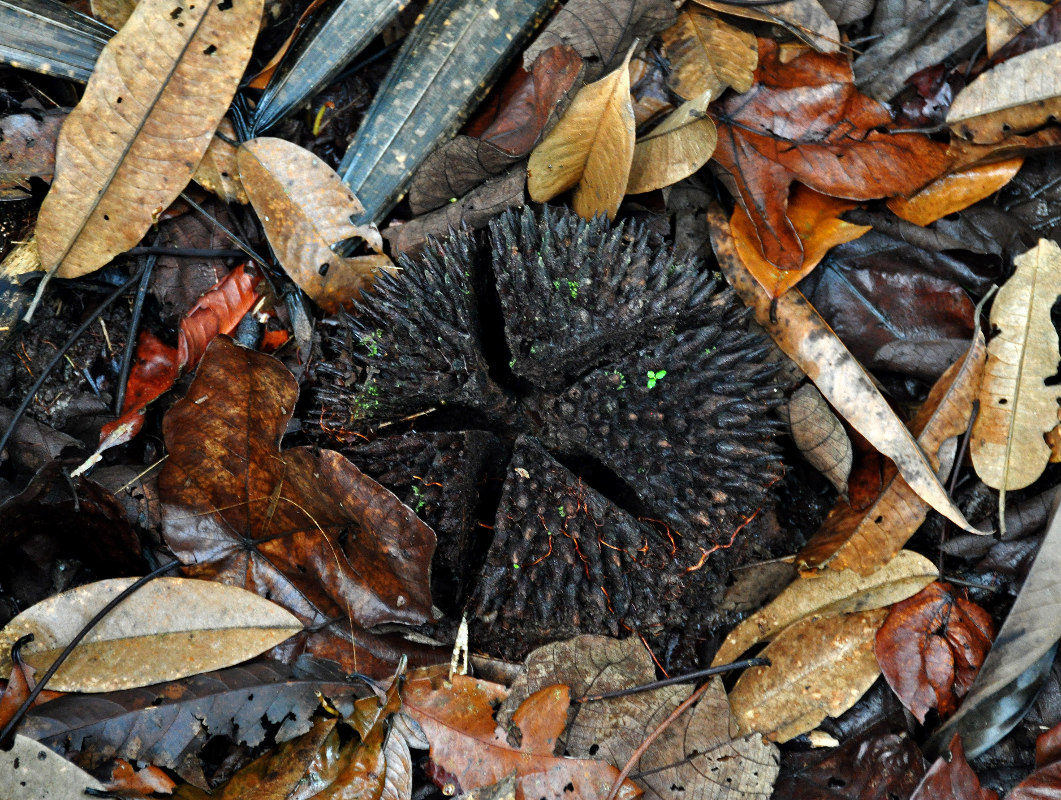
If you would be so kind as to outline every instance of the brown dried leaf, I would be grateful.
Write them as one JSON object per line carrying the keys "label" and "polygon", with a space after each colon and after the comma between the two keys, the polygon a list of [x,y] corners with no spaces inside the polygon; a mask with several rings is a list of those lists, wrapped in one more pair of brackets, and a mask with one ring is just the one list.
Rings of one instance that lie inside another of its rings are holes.
{"label": "brown dried leaf", "polygon": [[56,143],[60,129],[67,115],[65,109],[55,109],[39,115],[31,114],[13,114],[0,119],[0,192],[11,186],[26,186],[29,178],[36,177],[46,181],[51,181],[54,169]]}
{"label": "brown dried leaf", "polygon": [[90,6],[92,14],[95,18],[118,30],[128,21],[136,5],[137,0],[90,0]]}
{"label": "brown dried leaf", "polygon": [[884,608],[838,616],[806,618],[784,630],[760,655],[771,660],[770,667],[753,667],[743,673],[729,694],[735,723],[742,732],[758,731],[779,743],[814,729],[826,716],[837,716],[852,706],[881,674],[873,650],[874,638],[887,613]]}
{"label": "brown dried leaf", "polygon": [[992,195],[1006,185],[1019,172],[1024,160],[1021,155],[1007,159],[971,167],[949,173],[936,179],[910,197],[896,197],[888,200],[887,206],[896,215],[917,225],[926,226],[947,215],[961,211],[975,203]]}
{"label": "brown dried leaf", "polygon": [[870,378],[802,294],[793,289],[773,301],[742,264],[729,231],[729,223],[720,207],[713,205],[707,214],[713,246],[721,267],[729,282],[747,305],[754,309],[756,318],[787,355],[794,360],[815,383],[836,410],[883,454],[891,458],[913,489],[934,508],[964,530],[976,532],[949,498],[935,473],[935,469],[905,426],[897,417]]}
{"label": "brown dried leaf", "polygon": [[998,794],[994,791],[983,788],[976,774],[966,760],[960,735],[955,734],[950,745],[950,760],[943,755],[935,761],[909,800],[998,800]]}
{"label": "brown dried leaf", "polygon": [[240,181],[237,163],[237,146],[216,134],[222,134],[230,140],[236,140],[234,128],[230,120],[226,117],[222,121],[205,154],[192,177],[199,185],[218,196],[227,203],[237,203],[245,205],[249,203],[249,199]]}
{"label": "brown dried leaf", "polygon": [[822,53],[833,53],[839,49],[840,37],[837,25],[817,0],[787,0],[783,2],[766,4],[760,7],[735,3],[731,4],[714,0],[695,0],[699,4],[719,12],[782,26],[801,39]]}
{"label": "brown dried leaf", "polygon": [[781,631],[799,620],[812,616],[828,616],[885,607],[916,594],[938,577],[938,571],[929,559],[910,551],[901,551],[883,566],[866,577],[850,570],[825,569],[819,572],[801,576],[767,606],[744,620],[728,635],[713,660],[712,666],[734,661],[746,650],[761,641],[768,641]]}
{"label": "brown dried leaf", "polygon": [[408,193],[408,200],[412,214],[421,215],[434,209],[444,207],[456,198],[463,196],[494,176],[504,172],[522,159],[505,153],[477,138],[460,135],[443,144],[429,155],[414,175]]}
{"label": "brown dried leaf", "polygon": [[175,200],[193,174],[231,101],[250,56],[262,11],[262,0],[232,0],[226,3],[180,0],[142,0],[127,23],[103,49],[81,101],[69,115],[60,134],[56,159],[56,177],[38,216],[37,237],[42,264],[62,277],[73,277],[94,271],[137,243],[162,211]]}
{"label": "brown dried leaf", "polygon": [[843,426],[821,394],[812,383],[806,383],[791,396],[784,412],[792,439],[803,456],[810,464],[827,478],[840,494],[845,495],[853,458],[852,445]]}
{"label": "brown dried leaf", "polygon": [[[180,578],[158,578],[137,590],[91,630],[54,675],[48,686],[61,691],[102,692],[147,685],[224,667],[252,658],[302,630],[301,623],[280,606],[235,586]],[[12,643],[31,631],[36,638],[21,651],[27,663],[43,673],[93,616],[136,580],[123,577],[90,583],[39,602],[13,619],[0,633],[0,671],[7,675],[11,668],[9,657]]]}
{"label": "brown dried leaf", "polygon": [[1039,0],[988,0],[986,28],[987,56],[992,59],[1000,48],[1045,14],[1051,7],[1050,3]]}
{"label": "brown dried leaf", "polygon": [[988,345],[988,358],[980,395],[980,412],[974,424],[970,446],[973,463],[977,473],[986,484],[1000,490],[1000,506],[1007,490],[1023,488],[1037,479],[1047,464],[1050,451],[1042,436],[1057,424],[1057,401],[1061,394],[1061,388],[1044,384],[1057,371],[1058,337],[1050,318],[1051,308],[1061,292],[1061,248],[1054,242],[1041,239],[1035,248],[1014,259],[1015,272],[999,291],[991,309],[991,324],[1000,332]]}
{"label": "brown dried leaf", "polygon": [[672,112],[655,128],[636,142],[626,191],[629,195],[651,191],[672,185],[696,172],[710,159],[717,143],[715,122],[705,115],[711,96],[709,91],[699,97],[686,102]]}
{"label": "brown dried leaf", "polygon": [[[876,499],[866,507],[857,508],[842,500],[831,512],[821,527],[801,550],[797,560],[805,569],[827,565],[838,569],[852,569],[862,574],[871,572],[897,552],[923,523],[929,507],[910,487],[892,464],[886,464],[882,474],[883,487]],[[940,463],[944,471],[949,469],[954,457],[954,441],[968,429],[975,396],[979,389],[987,355],[984,337],[979,331],[973,344],[962,359],[954,364],[941,376],[909,426],[919,445],[933,463]]]}
{"label": "brown dried leaf", "polygon": [[710,14],[687,10],[680,13],[676,23],[661,34],[671,65],[671,73],[668,84],[673,91],[685,100],[691,100],[706,92],[715,100],[728,86],[739,92],[745,92],[751,87],[758,58],[756,40],[753,34],[738,29]]}
{"label": "brown dried leaf", "polygon": [[[363,213],[363,207],[337,174],[313,153],[285,140],[269,137],[260,137],[241,144],[237,158],[243,185],[262,223],[274,253],[292,280],[330,314],[350,303],[371,287],[380,269],[393,269],[392,263],[382,252],[382,242],[376,227],[354,225],[349,217]],[[332,248],[351,238],[364,239],[377,254],[347,258],[337,255]]]}
{"label": "brown dried leaf", "polygon": [[557,124],[531,154],[528,166],[527,186],[531,198],[537,202],[544,202],[567,190],[577,186],[572,202],[575,211],[584,218],[589,219],[602,212],[614,218],[626,190],[634,150],[635,128],[631,99],[628,67],[630,52],[618,68],[598,81],[582,88]]}
{"label": "brown dried leaf", "polygon": [[998,143],[1013,134],[1028,133],[1061,114],[1061,42],[1021,54],[999,64],[979,76],[956,96],[947,114],[946,121],[956,135],[978,143]]}

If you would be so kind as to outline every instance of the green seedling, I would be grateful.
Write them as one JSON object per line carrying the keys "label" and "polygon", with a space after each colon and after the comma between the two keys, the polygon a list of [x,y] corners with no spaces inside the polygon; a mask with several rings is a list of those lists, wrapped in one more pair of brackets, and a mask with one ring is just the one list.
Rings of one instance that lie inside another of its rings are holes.
{"label": "green seedling", "polygon": [[647,373],[647,379],[646,388],[650,390],[654,388],[659,380],[660,380],[667,374],[666,370],[653,371],[649,370]]}

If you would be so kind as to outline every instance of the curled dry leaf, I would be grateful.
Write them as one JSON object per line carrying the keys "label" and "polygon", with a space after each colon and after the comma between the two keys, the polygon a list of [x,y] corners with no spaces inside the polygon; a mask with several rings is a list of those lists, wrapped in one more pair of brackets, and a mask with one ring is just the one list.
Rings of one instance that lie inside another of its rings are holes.
{"label": "curled dry leaf", "polygon": [[730,702],[737,727],[744,733],[755,731],[765,734],[772,740],[783,742],[813,729],[827,716],[837,716],[852,706],[881,674],[873,651],[874,638],[887,613],[884,608],[860,612],[822,618],[809,617],[787,628],[759,654],[772,662],[770,667],[753,667],[743,673],[730,693]]}
{"label": "curled dry leaf", "polygon": [[[282,607],[243,589],[211,582],[176,578],[159,578],[139,588],[91,630],[54,675],[48,686],[61,691],[102,692],[152,684],[224,667],[252,658],[300,631],[303,625]],[[46,670],[93,616],[136,580],[123,578],[94,582],[46,599],[19,614],[0,633],[0,671],[7,675],[11,668],[9,657],[12,643],[29,632],[36,638],[21,650],[25,661],[40,672]]]}
{"label": "curled dry leaf", "polygon": [[1021,155],[1000,161],[970,167],[949,173],[934,180],[909,198],[898,197],[889,199],[887,206],[896,215],[917,225],[926,226],[949,214],[961,211],[977,202],[990,196],[1006,185],[1019,172],[1024,160]]}
{"label": "curled dry leaf", "polygon": [[662,33],[662,37],[671,65],[671,72],[668,84],[673,91],[685,100],[691,100],[708,92],[713,101],[729,86],[738,92],[746,92],[751,86],[758,59],[756,39],[753,34],[738,29],[710,14],[687,10],[679,14],[675,24]]}
{"label": "curled dry leaf", "polygon": [[767,259],[751,219],[743,207],[737,204],[731,217],[730,225],[738,253],[745,266],[772,297],[777,297],[789,290],[813,270],[833,247],[857,239],[872,229],[872,226],[849,223],[840,218],[843,213],[854,208],[857,204],[818,193],[798,182],[793,189],[788,202],[788,218],[803,248],[803,263],[799,269],[785,270],[779,269]]}
{"label": "curled dry leaf", "polygon": [[980,143],[998,143],[1010,135],[1029,132],[1047,123],[1061,112],[1061,42],[1021,54],[1001,63],[979,76],[956,96],[947,114],[946,121],[956,135]]}
{"label": "curled dry leaf", "polygon": [[[408,681],[403,694],[406,710],[420,725],[431,744],[430,756],[434,765],[450,776],[458,794],[493,784],[515,771],[517,776],[516,800],[559,799],[576,796],[584,800],[598,800],[605,797],[619,773],[616,768],[601,761],[554,757],[548,734],[544,737],[534,734],[562,728],[567,709],[558,704],[549,704],[548,713],[559,717],[560,725],[551,727],[531,726],[524,732],[519,748],[509,744],[505,730],[498,727],[494,719],[494,705],[504,699],[506,691],[502,686],[456,674],[450,684],[439,679],[419,678]],[[625,781],[618,794],[619,800],[629,800],[639,795],[640,790]]]}
{"label": "curled dry leaf", "polygon": [[806,383],[793,393],[782,413],[788,424],[791,437],[804,458],[830,481],[840,494],[845,495],[853,458],[852,445],[843,426],[821,394],[812,383]]}
{"label": "curled dry leaf", "polygon": [[567,190],[577,186],[572,202],[575,212],[587,220],[603,212],[614,218],[626,190],[634,151],[635,127],[631,101],[628,65],[631,52],[618,68],[598,81],[582,88],[557,124],[531,154],[528,166],[528,192],[535,202],[544,202]]}
{"label": "curled dry leaf", "polygon": [[[244,143],[240,148],[237,159],[243,185],[262,223],[274,253],[292,280],[329,313],[351,302],[372,285],[379,270],[393,267],[390,261],[383,253],[380,235],[373,225],[354,225],[349,217],[363,213],[361,204],[336,173],[314,154],[288,141],[270,137],[260,137]],[[346,239],[363,239],[377,252],[373,255],[342,257],[334,252]]]}
{"label": "curled dry leaf", "polygon": [[948,497],[931,464],[911,434],[897,417],[870,378],[802,294],[793,289],[773,301],[746,269],[737,254],[728,223],[720,207],[713,205],[707,214],[714,250],[727,279],[748,306],[753,309],[757,320],[781,348],[815,383],[836,410],[877,449],[892,460],[912,488],[930,505],[961,528],[971,532],[977,532]]}
{"label": "curled dry leaf", "polygon": [[717,142],[715,122],[705,115],[711,96],[707,91],[701,97],[686,102],[672,112],[654,129],[635,143],[633,158],[625,193],[636,194],[651,191],[676,183],[697,171],[710,159]]}
{"label": "curled dry leaf", "polygon": [[980,395],[980,412],[974,423],[970,445],[973,464],[978,475],[987,485],[1000,490],[1000,508],[1004,508],[1005,491],[1028,486],[1040,476],[1048,461],[1051,451],[1042,436],[1056,425],[1061,388],[1044,382],[1058,370],[1058,337],[1051,320],[1051,309],[1061,291],[1061,248],[1054,242],[1041,239],[1035,248],[1014,259],[1015,272],[999,291],[991,309],[991,324],[1000,332],[989,344],[987,363]]}
{"label": "curled dry leaf", "polygon": [[933,582],[917,594],[894,605],[877,635],[875,649],[877,659],[885,678],[903,704],[922,724],[930,710],[936,709],[943,718],[953,714],[971,685],[990,648],[995,632],[991,615],[979,606],[956,594],[950,584]]}
{"label": "curled dry leaf", "polygon": [[819,51],[825,53],[834,53],[839,49],[840,37],[837,25],[817,0],[786,0],[782,2],[765,4],[761,7],[740,3],[727,3],[714,0],[695,0],[701,5],[720,12],[783,26],[795,35]]}
{"label": "curled dry leaf", "polygon": [[232,0],[226,3],[179,0],[142,0],[128,21],[103,49],[82,99],[65,121],[58,142],[55,179],[38,216],[37,237],[42,264],[62,277],[75,277],[99,268],[135,244],[181,192],[193,174],[233,96],[251,54],[262,11],[262,0]]}
{"label": "curled dry leaf", "polygon": [[868,576],[862,576],[852,571],[827,569],[800,577],[767,606],[744,620],[730,633],[713,659],[712,666],[734,661],[753,644],[771,639],[779,632],[798,621],[812,615],[823,616],[882,608],[915,595],[938,578],[938,571],[931,561],[911,551],[901,551],[886,564]]}
{"label": "curled dry leaf", "polygon": [[[846,501],[841,501],[830,513],[820,528],[801,550],[796,561],[806,568],[828,565],[838,569],[852,569],[862,574],[870,573],[897,552],[923,523],[929,507],[908,484],[892,463],[883,468],[881,491],[873,502],[857,509]],[[984,335],[980,331],[964,357],[953,365],[940,377],[909,426],[922,450],[945,471],[949,470],[954,456],[956,438],[968,429],[975,397],[980,388],[987,352]]]}
{"label": "curled dry leaf", "polygon": [[298,394],[296,380],[280,362],[219,337],[212,343],[186,396],[165,415],[163,429],[169,455],[159,476],[164,539],[191,574],[253,589],[286,607],[316,630],[294,647],[313,647],[315,655],[339,661],[348,669],[381,677],[388,675],[404,650],[414,657],[424,652],[394,635],[371,635],[366,629],[386,622],[419,624],[430,619],[429,569],[436,537],[407,506],[336,452],[303,447],[279,451],[279,441],[293,413]]}

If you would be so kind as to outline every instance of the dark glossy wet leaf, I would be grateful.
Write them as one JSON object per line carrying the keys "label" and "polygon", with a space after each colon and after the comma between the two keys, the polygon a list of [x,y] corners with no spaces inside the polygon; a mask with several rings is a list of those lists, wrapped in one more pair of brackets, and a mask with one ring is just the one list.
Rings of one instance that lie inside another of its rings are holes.
{"label": "dark glossy wet leaf", "polygon": [[405,190],[414,171],[441,140],[454,133],[549,6],[548,0],[439,0],[430,6],[406,39],[338,170],[366,209],[357,222],[380,222]]}
{"label": "dark glossy wet leaf", "polygon": [[87,81],[104,46],[114,32],[111,28],[85,15],[79,13],[58,0],[0,0],[0,60],[9,65],[48,74],[64,76],[83,82]]}
{"label": "dark glossy wet leaf", "polygon": [[399,0],[339,0],[327,4],[316,12],[306,27],[299,35],[278,66],[257,105],[251,124],[251,136],[259,135],[330,83],[353,58],[372,41],[397,14],[404,3]]}

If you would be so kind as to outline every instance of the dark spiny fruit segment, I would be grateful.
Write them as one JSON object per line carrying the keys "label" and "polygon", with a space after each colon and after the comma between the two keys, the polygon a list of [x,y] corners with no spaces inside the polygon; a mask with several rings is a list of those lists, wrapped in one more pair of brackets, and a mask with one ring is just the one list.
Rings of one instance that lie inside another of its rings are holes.
{"label": "dark spiny fruit segment", "polygon": [[[603,633],[681,627],[709,570],[701,570],[706,555],[733,544],[735,534],[768,503],[768,489],[782,473],[774,441],[773,408],[783,399],[766,340],[746,331],[744,314],[730,289],[719,290],[708,272],[694,262],[676,260],[658,239],[635,227],[612,226],[605,218],[584,222],[565,210],[509,212],[493,222],[483,247],[467,231],[430,246],[419,262],[405,261],[399,277],[381,276],[378,292],[362,300],[358,316],[341,318],[326,344],[343,356],[319,390],[325,427],[369,429],[404,418],[420,424],[491,428],[508,447],[516,446],[495,519],[496,536],[475,599],[479,615],[518,648],[530,641],[579,631]],[[653,566],[665,538],[670,567]]]}

